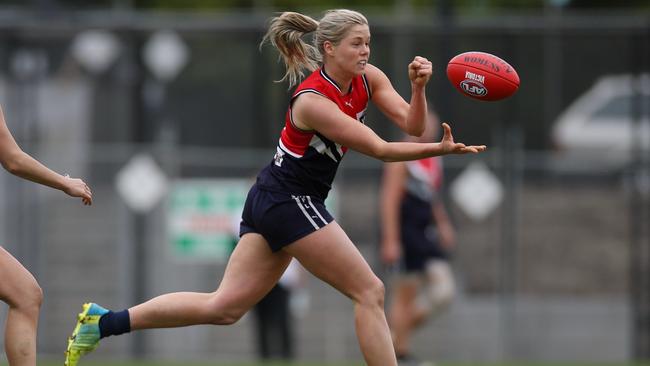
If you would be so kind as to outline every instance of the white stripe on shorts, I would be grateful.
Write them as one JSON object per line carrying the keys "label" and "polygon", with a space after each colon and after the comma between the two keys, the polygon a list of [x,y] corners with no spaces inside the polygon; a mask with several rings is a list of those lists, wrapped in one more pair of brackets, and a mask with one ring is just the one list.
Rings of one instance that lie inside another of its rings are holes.
{"label": "white stripe on shorts", "polygon": [[292,195],[292,197],[296,202],[299,207],[303,213],[316,230],[320,229],[319,228],[319,227],[311,217],[309,213],[306,210],[303,205],[300,201],[300,198],[297,196]]}
{"label": "white stripe on shorts", "polygon": [[327,222],[319,212],[313,204],[311,200],[310,196],[307,196],[308,201],[310,205],[313,209],[313,210],[321,220],[325,226],[326,224],[327,226]]}

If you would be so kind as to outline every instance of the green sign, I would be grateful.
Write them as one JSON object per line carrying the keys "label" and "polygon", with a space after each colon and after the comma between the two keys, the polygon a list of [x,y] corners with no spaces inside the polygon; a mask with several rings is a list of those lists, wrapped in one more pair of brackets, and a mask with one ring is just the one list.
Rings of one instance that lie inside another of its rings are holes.
{"label": "green sign", "polygon": [[[254,181],[250,179],[189,179],[174,181],[169,192],[167,206],[167,229],[171,252],[174,258],[209,261],[211,262],[226,263],[238,239],[242,211],[248,192]],[[329,211],[332,215],[336,215],[337,207],[336,190],[332,189],[326,202]]]}
{"label": "green sign", "polygon": [[253,181],[249,179],[191,179],[177,181],[172,185],[168,197],[167,222],[168,234],[172,255],[176,258],[194,259],[225,263],[238,239],[238,233],[241,214],[247,193]]}

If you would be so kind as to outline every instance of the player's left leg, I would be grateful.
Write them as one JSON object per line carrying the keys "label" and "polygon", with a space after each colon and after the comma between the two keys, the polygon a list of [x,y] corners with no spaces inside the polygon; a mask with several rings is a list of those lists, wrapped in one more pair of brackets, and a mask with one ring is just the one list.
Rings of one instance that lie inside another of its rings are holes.
{"label": "player's left leg", "polygon": [[129,309],[131,330],[140,330],[144,329],[178,327],[203,324],[224,325],[234,324],[250,309],[266,295],[277,282],[292,258],[286,252],[272,252],[266,241],[260,234],[252,233],[243,235],[229,259],[223,278],[217,290],[211,293],[196,293],[186,292],[172,293],[159,296]]}
{"label": "player's left leg", "polygon": [[6,302],[9,306],[5,332],[5,349],[10,366],[36,366],[36,339],[38,319],[43,294],[35,278],[12,256],[0,246],[0,300]]}
{"label": "player's left leg", "polygon": [[[202,324],[227,325],[235,323],[274,286],[290,262],[291,257],[283,252],[272,252],[267,242],[261,235],[254,233],[244,234],[229,259],[223,278],[217,290],[211,293],[183,292],[170,293],[162,295],[118,313],[109,312],[95,304],[85,305],[66,350],[65,366],[76,366],[80,358],[96,348],[101,338],[130,331],[145,329],[179,327]],[[124,314],[125,318],[116,321],[112,318],[119,314]]]}

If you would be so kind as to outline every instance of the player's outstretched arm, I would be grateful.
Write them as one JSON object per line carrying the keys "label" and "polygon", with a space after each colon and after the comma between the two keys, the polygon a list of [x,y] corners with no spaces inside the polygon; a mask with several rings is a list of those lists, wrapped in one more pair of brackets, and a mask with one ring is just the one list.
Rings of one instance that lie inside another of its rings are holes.
{"label": "player's outstretched arm", "polygon": [[18,146],[6,125],[2,111],[0,108],[0,162],[7,171],[22,178],[60,190],[73,197],[79,197],[86,206],[92,204],[92,193],[89,187],[83,180],[61,175],[49,169],[26,153]]}
{"label": "player's outstretched arm", "polygon": [[442,140],[437,143],[398,142],[384,143],[380,145],[381,147],[376,155],[377,158],[389,162],[396,161],[415,160],[427,157],[454,154],[480,153],[486,150],[486,145],[466,145],[462,143],[454,141],[450,126],[446,123],[442,124],[444,134]]}
{"label": "player's outstretched arm", "polygon": [[440,143],[392,142],[387,142],[374,133],[370,128],[342,112],[333,102],[322,96],[312,93],[305,93],[295,100],[292,111],[293,115],[293,120],[300,128],[316,130],[331,140],[364,154],[387,162],[415,160],[427,157],[451,154],[477,153],[485,150],[485,146],[467,146],[461,143],[454,142],[450,127],[443,123],[444,134],[443,139]]}

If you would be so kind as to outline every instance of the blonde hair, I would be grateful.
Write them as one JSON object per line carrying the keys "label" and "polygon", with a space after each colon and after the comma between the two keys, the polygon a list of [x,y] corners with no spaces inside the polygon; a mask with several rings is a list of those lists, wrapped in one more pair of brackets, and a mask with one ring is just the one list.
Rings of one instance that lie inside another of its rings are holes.
{"label": "blonde hair", "polygon": [[[296,85],[305,75],[305,71],[311,72],[317,69],[322,63],[322,56],[324,52],[324,43],[328,41],[335,45],[339,44],[352,26],[359,25],[368,25],[368,21],[361,13],[346,9],[327,10],[322,19],[318,21],[308,16],[294,12],[284,12],[270,20],[269,28],[260,45],[269,42],[278,49],[286,67],[286,72],[280,82],[289,79],[289,87]],[[302,40],[302,36],[315,31],[311,45]]]}

